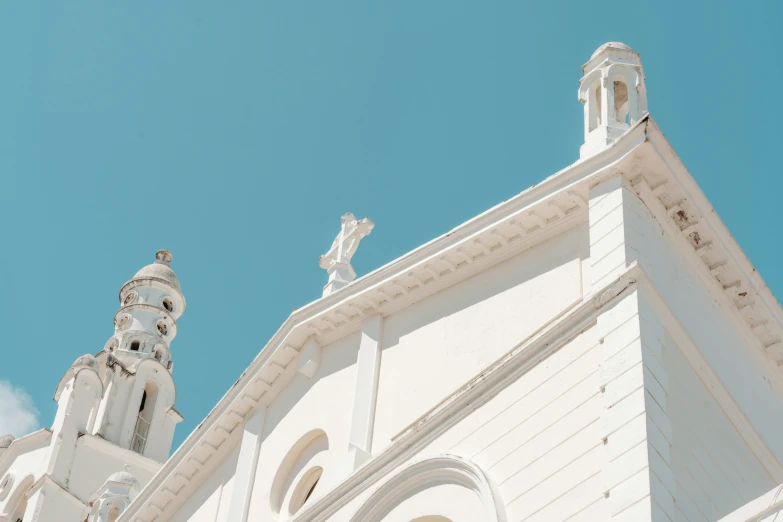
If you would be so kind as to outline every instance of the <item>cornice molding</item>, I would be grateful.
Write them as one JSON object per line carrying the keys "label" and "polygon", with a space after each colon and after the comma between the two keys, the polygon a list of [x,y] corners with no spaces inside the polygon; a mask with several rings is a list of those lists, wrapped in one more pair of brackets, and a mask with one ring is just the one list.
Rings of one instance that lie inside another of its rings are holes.
{"label": "cornice molding", "polygon": [[645,298],[662,321],[667,332],[691,367],[731,424],[741,437],[774,483],[783,483],[783,466],[754,427],[743,411],[733,398],[707,360],[646,274],[642,271],[643,276],[638,282]]}
{"label": "cornice molding", "polygon": [[699,276],[711,295],[729,312],[729,316],[748,341],[748,345],[757,347],[755,351],[767,365],[774,369],[770,374],[783,392],[783,310],[756,269],[751,263],[663,135],[651,119],[648,141],[664,168],[651,168],[641,172],[627,172],[626,176],[639,196]]}

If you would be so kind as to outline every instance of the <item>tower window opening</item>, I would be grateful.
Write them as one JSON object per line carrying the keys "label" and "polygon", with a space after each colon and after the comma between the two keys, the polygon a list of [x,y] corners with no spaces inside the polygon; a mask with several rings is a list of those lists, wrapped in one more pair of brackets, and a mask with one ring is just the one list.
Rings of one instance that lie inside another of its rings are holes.
{"label": "tower window opening", "polygon": [[134,291],[128,293],[124,299],[123,304],[124,305],[126,306],[132,304],[136,299],[137,295],[138,294]]}
{"label": "tower window opening", "polygon": [[160,334],[163,336],[167,335],[168,331],[168,327],[166,323],[160,320],[157,324],[157,328]]}
{"label": "tower window opening", "polygon": [[158,388],[154,381],[149,381],[144,388],[141,399],[135,427],[130,449],[135,452],[143,455],[148,437],[153,414],[157,397]]}
{"label": "tower window opening", "polygon": [[306,503],[311,496],[315,489],[320,479],[316,479],[312,486],[306,494],[304,500],[303,504]]}
{"label": "tower window opening", "polygon": [[162,303],[164,308],[169,312],[173,312],[174,308],[172,300],[167,297],[163,299]]}
{"label": "tower window opening", "polygon": [[294,515],[296,513],[302,508],[312,495],[323,473],[323,468],[319,467],[315,467],[305,474],[296,487],[290,501],[289,508],[290,515]]}
{"label": "tower window opening", "polygon": [[614,100],[615,116],[618,123],[630,124],[628,86],[625,81],[613,81],[614,93]]}
{"label": "tower window opening", "polygon": [[130,345],[130,351],[139,351],[140,349],[140,341],[132,341]]}

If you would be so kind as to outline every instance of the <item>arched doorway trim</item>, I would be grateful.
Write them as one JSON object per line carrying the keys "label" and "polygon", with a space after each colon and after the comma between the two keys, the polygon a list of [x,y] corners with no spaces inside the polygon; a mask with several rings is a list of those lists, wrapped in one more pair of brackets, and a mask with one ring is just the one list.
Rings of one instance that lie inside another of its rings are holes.
{"label": "arched doorway trim", "polygon": [[474,491],[483,502],[487,522],[507,522],[504,505],[496,488],[481,469],[469,460],[454,455],[442,455],[423,459],[409,464],[374,492],[353,517],[350,522],[378,522],[398,503],[410,492],[431,486],[447,483],[461,485]]}

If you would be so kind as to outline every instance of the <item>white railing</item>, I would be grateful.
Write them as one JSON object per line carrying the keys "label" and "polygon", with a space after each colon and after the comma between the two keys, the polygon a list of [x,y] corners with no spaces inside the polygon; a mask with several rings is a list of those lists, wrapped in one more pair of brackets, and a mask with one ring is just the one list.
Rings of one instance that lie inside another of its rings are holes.
{"label": "white railing", "polygon": [[146,445],[150,424],[147,420],[142,417],[141,411],[138,415],[133,437],[130,449],[136,453],[143,454]]}

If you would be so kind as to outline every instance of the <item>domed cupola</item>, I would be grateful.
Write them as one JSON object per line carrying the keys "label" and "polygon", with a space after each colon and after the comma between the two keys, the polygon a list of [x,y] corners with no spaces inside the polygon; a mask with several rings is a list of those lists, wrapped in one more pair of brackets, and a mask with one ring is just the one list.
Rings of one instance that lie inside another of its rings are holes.
{"label": "domed cupola", "polygon": [[105,346],[110,356],[132,365],[140,359],[153,357],[169,368],[170,358],[170,344],[177,332],[177,320],[184,312],[186,303],[178,278],[170,266],[173,256],[168,250],[159,250],[156,254],[154,262],[142,268],[120,290],[119,297],[121,306],[114,318],[115,333]]}
{"label": "domed cupola", "polygon": [[73,368],[84,367],[88,367],[98,372],[99,370],[99,365],[95,357],[91,354],[86,354],[77,358],[71,366]]}
{"label": "domed cupola", "polygon": [[644,80],[644,74],[640,57],[630,46],[619,42],[608,42],[598,48],[583,67],[583,76],[580,82],[579,99],[584,105],[584,127],[585,141],[580,150],[581,159],[597,154],[616,141],[647,113],[647,98]]}

